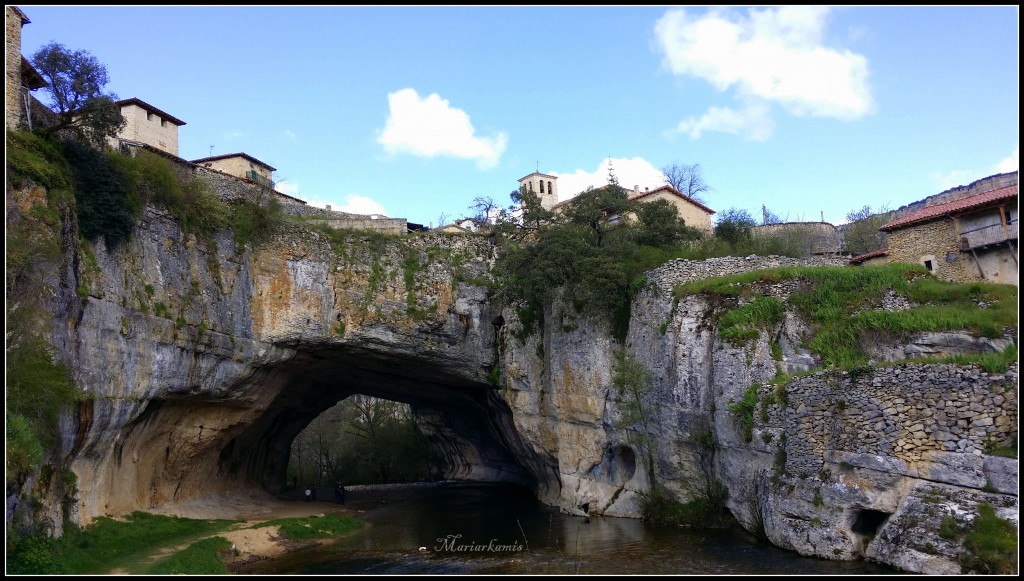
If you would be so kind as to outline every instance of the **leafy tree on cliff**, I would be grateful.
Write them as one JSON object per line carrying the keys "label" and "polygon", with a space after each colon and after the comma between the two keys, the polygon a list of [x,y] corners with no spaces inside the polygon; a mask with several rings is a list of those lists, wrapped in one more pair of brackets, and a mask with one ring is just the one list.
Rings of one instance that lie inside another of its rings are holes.
{"label": "leafy tree on cliff", "polygon": [[732,208],[724,211],[720,214],[714,227],[714,232],[715,236],[724,240],[732,246],[736,246],[742,242],[751,240],[751,228],[757,225],[747,210]]}
{"label": "leafy tree on cliff", "polygon": [[894,214],[884,205],[877,213],[873,212],[870,206],[866,205],[860,209],[848,212],[846,216],[848,223],[843,228],[843,237],[846,250],[853,255],[863,254],[884,248],[887,242],[885,234],[878,229],[891,220]]}
{"label": "leafy tree on cliff", "polygon": [[80,139],[100,147],[106,138],[115,136],[126,123],[116,103],[117,95],[102,92],[108,81],[106,67],[87,51],[70,51],[59,43],[51,42],[38,50],[32,58],[32,63],[48,84],[44,89],[51,98],[50,107],[54,114],[52,120],[39,130],[44,136],[67,135]]}

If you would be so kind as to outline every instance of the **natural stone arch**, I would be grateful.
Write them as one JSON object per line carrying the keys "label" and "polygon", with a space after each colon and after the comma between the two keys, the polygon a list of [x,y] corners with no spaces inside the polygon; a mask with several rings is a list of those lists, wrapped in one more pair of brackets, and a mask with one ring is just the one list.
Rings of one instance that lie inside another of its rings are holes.
{"label": "natural stone arch", "polygon": [[108,483],[113,492],[104,496],[103,512],[112,514],[161,506],[212,494],[262,491],[279,494],[286,486],[286,473],[292,440],[317,416],[344,398],[358,393],[409,404],[423,432],[444,459],[444,477],[452,479],[517,483],[535,490],[548,485],[535,477],[536,471],[546,472],[542,461],[536,460],[514,431],[510,409],[488,383],[466,378],[461,371],[414,357],[397,357],[390,353],[336,345],[310,345],[297,348],[292,358],[258,370],[226,391],[232,395],[220,398],[204,394],[179,394],[148,400],[140,414],[122,428],[109,455],[93,450],[79,457],[79,470],[91,463],[93,481]]}

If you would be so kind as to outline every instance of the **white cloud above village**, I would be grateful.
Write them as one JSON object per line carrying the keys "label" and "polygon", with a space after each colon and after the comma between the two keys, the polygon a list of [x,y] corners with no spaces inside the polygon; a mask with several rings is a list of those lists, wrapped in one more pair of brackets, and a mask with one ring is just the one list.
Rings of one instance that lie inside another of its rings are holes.
{"label": "white cloud above village", "polygon": [[292,141],[296,141],[297,139],[297,134],[290,130],[285,129],[287,130],[283,130],[283,134],[290,140]]}
{"label": "white cloud above village", "polygon": [[276,190],[289,196],[301,198],[299,194],[299,185],[285,180],[274,182],[274,187]]}
{"label": "white cloud above village", "polygon": [[928,177],[940,192],[960,186],[964,186],[995,173],[1007,173],[1019,170],[1019,148],[1015,148],[1012,153],[989,168],[982,170],[954,170],[946,172],[933,172]]}
{"label": "white cloud above village", "polygon": [[998,173],[1006,173],[1016,171],[1019,169],[1019,148],[1015,148],[1012,154],[1000,161],[997,165],[997,169]]}
{"label": "white cloud above village", "polygon": [[823,43],[823,34],[830,8],[820,6],[789,6],[750,10],[745,14],[732,9],[716,8],[698,17],[682,9],[669,9],[655,25],[656,49],[662,53],[664,66],[677,76],[704,80],[720,92],[732,91],[732,96],[745,105],[739,110],[712,106],[705,114],[684,120],[676,129],[697,139],[704,131],[721,131],[743,135],[754,140],[766,140],[773,130],[773,123],[767,118],[768,104],[777,105],[795,117],[827,117],[847,121],[859,119],[873,112],[874,105],[868,80],[868,63],[865,57],[847,50],[826,47]]}
{"label": "white cloud above village", "polygon": [[415,89],[406,88],[388,94],[389,115],[384,128],[378,135],[378,142],[390,154],[405,153],[423,157],[447,156],[475,161],[481,169],[494,168],[506,149],[508,138],[504,132],[499,132],[492,136],[478,136],[466,111],[454,107],[435,92],[422,98]]}
{"label": "white cloud above village", "polygon": [[700,117],[685,119],[676,126],[674,132],[686,134],[693,139],[699,139],[705,131],[713,131],[741,135],[752,141],[766,141],[774,131],[775,123],[766,107],[756,103],[739,110],[719,107],[712,107]]}
{"label": "white cloud above village", "polygon": [[246,134],[241,131],[234,130],[230,131],[224,133],[222,137],[224,141],[231,141],[242,137]]}
{"label": "white cloud above village", "polygon": [[621,187],[631,190],[637,185],[642,192],[645,188],[655,188],[665,184],[664,176],[661,171],[646,160],[640,157],[632,158],[614,158],[602,160],[593,172],[578,169],[571,173],[548,172],[558,177],[557,188],[560,201],[569,199],[584,191],[589,187],[601,187],[607,184],[609,179],[609,163]]}

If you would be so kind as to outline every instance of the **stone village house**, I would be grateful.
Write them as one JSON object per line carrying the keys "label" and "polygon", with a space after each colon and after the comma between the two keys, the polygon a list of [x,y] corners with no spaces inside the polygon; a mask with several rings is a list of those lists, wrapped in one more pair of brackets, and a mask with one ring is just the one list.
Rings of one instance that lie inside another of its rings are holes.
{"label": "stone village house", "polygon": [[891,262],[920,263],[939,279],[956,282],[982,281],[1018,285],[1018,185],[1012,185],[919,209],[883,225],[880,229],[888,234],[888,257]]}
{"label": "stone village house", "polygon": [[[716,212],[694,199],[681,193],[668,184],[651,190],[646,189],[642,193],[636,185],[629,195],[629,199],[646,203],[658,200],[664,200],[676,207],[678,214],[685,222],[687,226],[694,227],[708,233],[712,232],[711,216]],[[546,209],[559,212],[572,203],[572,199],[559,202],[557,191],[557,176],[535,172],[518,179],[521,189],[537,193],[541,206]]]}

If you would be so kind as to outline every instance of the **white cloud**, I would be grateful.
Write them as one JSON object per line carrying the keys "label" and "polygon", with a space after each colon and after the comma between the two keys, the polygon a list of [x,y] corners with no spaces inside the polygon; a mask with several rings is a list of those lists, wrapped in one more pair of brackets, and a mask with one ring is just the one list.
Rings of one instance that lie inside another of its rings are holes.
{"label": "white cloud", "polygon": [[349,213],[368,215],[372,214],[387,215],[385,208],[379,203],[367,196],[355,195],[349,195],[345,197],[345,202],[339,205],[336,201],[330,200],[311,200],[307,201],[308,205],[320,208],[324,208],[329,204],[332,210]]}
{"label": "white cloud", "polygon": [[1019,148],[1015,148],[1011,155],[999,162],[997,166],[998,173],[1006,173],[1016,171],[1019,169]]}
{"label": "white cloud", "polygon": [[244,136],[244,132],[239,131],[235,130],[236,131],[231,131],[227,132],[223,135],[223,139],[226,141],[234,140]]}
{"label": "white cloud", "polygon": [[297,183],[293,183],[283,180],[281,181],[275,182],[274,186],[276,190],[287,195],[295,197],[299,197],[299,186]]}
{"label": "white cloud", "polygon": [[712,107],[703,115],[699,118],[691,118],[681,121],[676,128],[676,132],[689,134],[692,139],[699,139],[704,131],[714,131],[742,135],[752,141],[765,141],[770,137],[774,129],[774,123],[765,106],[753,104],[742,110],[737,110],[726,108]]}
{"label": "white cloud", "polygon": [[[720,91],[735,90],[735,97],[744,102],[777,103],[794,116],[830,117],[845,120],[856,120],[872,112],[874,107],[868,82],[867,58],[853,52],[826,47],[822,43],[822,34],[829,8],[821,6],[787,6],[750,10],[746,15],[727,9],[715,8],[703,16],[695,17],[680,9],[669,10],[655,25],[656,46],[664,55],[664,64],[673,74],[703,79]],[[713,108],[701,118],[703,130],[726,128],[731,132],[744,132],[744,120],[755,124],[745,132],[765,137],[761,132],[771,129],[761,117],[738,114],[719,108]]]}
{"label": "white cloud", "polygon": [[933,172],[929,177],[939,190],[937,191],[943,191],[960,186],[965,186],[985,176],[981,176],[978,172],[967,170],[953,170],[945,173]]}
{"label": "white cloud", "polygon": [[[661,171],[643,158],[611,158],[610,162],[612,170],[621,186],[631,191],[637,185],[642,192],[645,188],[655,188],[666,184]],[[551,174],[558,177],[557,188],[560,202],[574,197],[589,187],[597,188],[607,185],[609,176],[609,158],[604,158],[593,173],[580,169],[570,173],[551,172]]]}
{"label": "white cloud", "polygon": [[1019,148],[1016,148],[1010,155],[997,163],[990,169],[981,171],[965,170],[953,170],[945,173],[935,172],[929,175],[929,179],[935,184],[939,191],[943,191],[960,186],[965,186],[975,181],[997,173],[1007,173],[1019,170]]}
{"label": "white cloud", "polygon": [[284,134],[288,139],[292,141],[296,141],[297,139],[297,135],[292,131],[286,129],[286,130],[283,131]]}
{"label": "white cloud", "polygon": [[452,107],[447,100],[434,93],[422,99],[412,87],[389,93],[389,115],[384,128],[378,136],[378,141],[388,153],[407,153],[424,157],[447,156],[475,160],[482,170],[494,167],[507,147],[507,135],[502,131],[491,137],[477,136],[468,116],[463,110]]}

